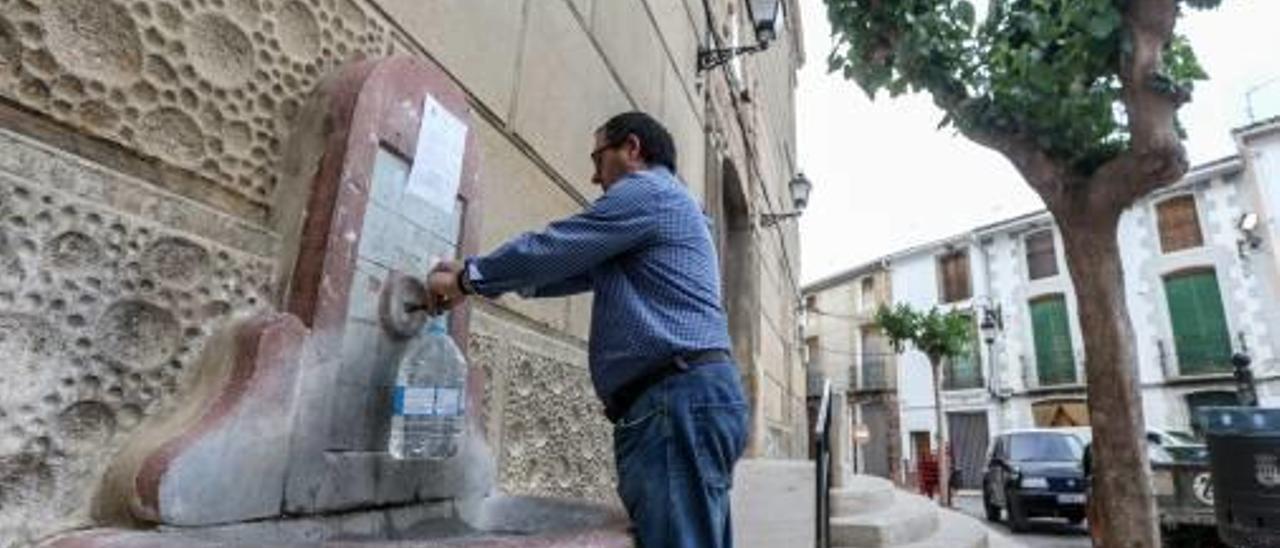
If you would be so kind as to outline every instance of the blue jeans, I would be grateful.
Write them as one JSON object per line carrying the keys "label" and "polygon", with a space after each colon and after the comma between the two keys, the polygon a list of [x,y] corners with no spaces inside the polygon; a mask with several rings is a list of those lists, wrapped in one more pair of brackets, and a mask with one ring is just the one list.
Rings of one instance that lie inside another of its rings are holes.
{"label": "blue jeans", "polygon": [[748,413],[736,366],[731,363],[698,365],[688,372],[670,377],[646,391],[613,427],[619,494],[633,523],[640,548],[694,547],[703,548],[732,548],[729,493],[734,465],[746,446]]}

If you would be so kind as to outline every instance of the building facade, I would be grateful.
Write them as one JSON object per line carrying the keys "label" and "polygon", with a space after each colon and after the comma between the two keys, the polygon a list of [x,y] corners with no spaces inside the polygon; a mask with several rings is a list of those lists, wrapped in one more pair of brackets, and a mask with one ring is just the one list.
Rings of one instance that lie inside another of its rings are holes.
{"label": "building facade", "polygon": [[[1235,386],[1230,357],[1240,352],[1249,355],[1263,405],[1280,405],[1280,324],[1273,303],[1280,302],[1280,280],[1277,276],[1273,195],[1280,182],[1271,166],[1280,144],[1280,125],[1275,120],[1236,131],[1240,154],[1192,169],[1182,181],[1142,199],[1122,216],[1119,234],[1130,318],[1133,323],[1144,412],[1149,428],[1194,431],[1196,407],[1235,403]],[[973,319],[972,353],[944,364],[942,402],[955,457],[962,470],[961,486],[978,487],[989,438],[1012,428],[1088,426],[1083,344],[1076,308],[1077,297],[1066,268],[1061,236],[1048,212],[1037,212],[884,257],[893,303],[905,303],[917,309],[957,310]],[[934,450],[935,406],[929,362],[923,354],[910,348],[896,359],[900,434],[893,442],[904,459],[900,480],[906,480],[921,452]],[[806,287],[806,295],[837,292],[821,282]]]}
{"label": "building facade", "polygon": [[[833,453],[837,480],[842,481],[855,472],[895,478],[900,474],[900,446],[895,441],[900,436],[900,410],[898,406],[898,359],[874,325],[874,314],[880,305],[889,304],[892,291],[890,273],[883,263],[876,262],[806,285],[805,290],[805,345],[806,367],[813,380],[811,386],[818,388],[822,379],[831,379],[834,397],[833,415],[834,433]],[[858,434],[859,424],[864,432]]]}
{"label": "building facade", "polygon": [[[0,546],[22,546],[60,532],[99,525],[142,522],[191,526],[390,510],[438,499],[437,509],[499,492],[615,504],[610,429],[590,388],[585,357],[591,298],[474,300],[451,320],[451,332],[468,354],[465,457],[438,464],[396,464],[386,456],[387,390],[404,343],[381,328],[378,303],[397,295],[396,275],[422,276],[434,258],[484,252],[513,235],[578,211],[600,194],[590,182],[592,133],[612,114],[639,108],[658,117],[676,137],[680,178],[704,205],[719,242],[732,335],[753,411],[749,457],[800,458],[807,444],[799,332],[798,239],[794,222],[763,226],[760,216],[791,209],[787,183],[795,176],[795,73],[804,59],[799,11],[794,0],[443,0],[0,0],[0,318],[6,362],[0,365]],[[415,160],[435,162],[449,208],[415,214],[410,177]],[[768,49],[712,68],[699,67],[699,50],[754,44],[768,38]],[[252,478],[209,485],[199,478],[241,477],[234,454],[253,464]]]}

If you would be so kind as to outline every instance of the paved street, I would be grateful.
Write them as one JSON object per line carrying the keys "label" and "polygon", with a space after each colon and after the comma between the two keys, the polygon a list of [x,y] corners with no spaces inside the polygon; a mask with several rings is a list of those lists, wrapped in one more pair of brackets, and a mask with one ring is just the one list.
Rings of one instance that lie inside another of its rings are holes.
{"label": "paved street", "polygon": [[1089,548],[1090,544],[1085,528],[1069,526],[1064,520],[1052,519],[1032,519],[1032,532],[1024,534],[1013,534],[1005,522],[991,523],[985,521],[980,492],[964,492],[955,498],[956,510],[982,520],[1000,533],[1029,547],[1040,548]]}

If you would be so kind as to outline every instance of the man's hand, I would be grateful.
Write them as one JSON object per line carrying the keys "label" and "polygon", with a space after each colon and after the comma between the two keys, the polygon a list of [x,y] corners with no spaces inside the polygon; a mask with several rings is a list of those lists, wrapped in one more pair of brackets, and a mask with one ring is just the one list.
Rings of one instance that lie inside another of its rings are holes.
{"label": "man's hand", "polygon": [[436,315],[460,305],[467,298],[459,284],[459,275],[464,266],[458,261],[447,260],[438,262],[427,277],[427,289],[429,302],[423,304]]}

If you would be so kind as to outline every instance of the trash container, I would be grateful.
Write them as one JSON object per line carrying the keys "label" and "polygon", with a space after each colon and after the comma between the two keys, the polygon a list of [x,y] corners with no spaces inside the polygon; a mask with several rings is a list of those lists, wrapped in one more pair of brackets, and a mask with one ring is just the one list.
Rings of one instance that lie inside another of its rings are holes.
{"label": "trash container", "polygon": [[1248,407],[1208,407],[1200,411],[1207,439],[1214,489],[1215,516],[1219,535],[1224,542],[1236,547],[1280,547],[1280,409]]}

